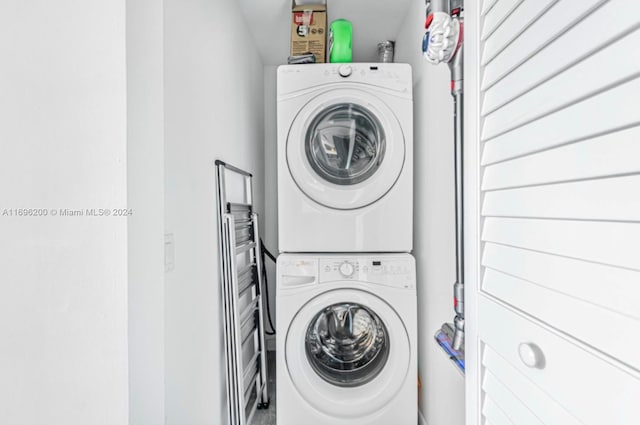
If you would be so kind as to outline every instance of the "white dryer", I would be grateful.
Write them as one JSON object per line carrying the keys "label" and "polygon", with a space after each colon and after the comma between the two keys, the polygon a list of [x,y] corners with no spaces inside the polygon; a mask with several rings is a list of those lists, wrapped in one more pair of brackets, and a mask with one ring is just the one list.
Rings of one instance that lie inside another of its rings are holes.
{"label": "white dryer", "polygon": [[277,87],[279,248],[280,252],[410,252],[412,248],[413,172],[413,112],[411,67],[406,64],[319,64],[315,65],[287,65],[278,67]]}
{"label": "white dryer", "polygon": [[277,259],[277,316],[276,320],[277,366],[277,425],[415,425],[417,421],[417,306],[414,258],[408,254],[383,254],[376,256],[313,254],[282,254]]}

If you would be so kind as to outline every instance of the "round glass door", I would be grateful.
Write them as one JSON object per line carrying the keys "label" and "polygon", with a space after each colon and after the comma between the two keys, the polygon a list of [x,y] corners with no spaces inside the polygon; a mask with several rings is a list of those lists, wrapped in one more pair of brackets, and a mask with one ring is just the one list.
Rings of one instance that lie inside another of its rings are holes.
{"label": "round glass door", "polygon": [[328,90],[312,98],[301,107],[290,126],[286,143],[286,161],[291,177],[300,190],[311,200],[325,207],[342,210],[352,210],[365,207],[379,200],[391,190],[400,176],[405,162],[405,136],[396,115],[381,98],[363,90],[345,87],[338,90]]}
{"label": "round glass door", "polygon": [[[342,424],[347,419],[353,419],[355,424],[385,408],[389,401],[395,398],[408,379],[416,379],[409,375],[412,351],[408,333],[400,316],[385,300],[367,291],[350,288],[342,288],[323,292],[312,298],[297,310],[284,337],[284,366],[288,378],[304,401],[330,418],[340,418]],[[328,419],[327,423],[335,423]]]}
{"label": "round glass door", "polygon": [[389,337],[388,332],[384,324],[376,314],[364,306],[354,303],[338,303],[327,307],[318,313],[312,320],[307,329],[305,341],[306,355],[311,366],[320,377],[331,384],[343,387],[354,387],[366,384],[375,378],[385,366],[389,353]]}
{"label": "round glass door", "polygon": [[314,171],[325,180],[338,185],[353,185],[364,181],[371,177],[379,168],[384,158],[385,148],[385,134],[379,121],[370,111],[359,105],[352,103],[341,103],[332,106],[319,113],[308,128],[305,139],[305,149],[307,158]]}

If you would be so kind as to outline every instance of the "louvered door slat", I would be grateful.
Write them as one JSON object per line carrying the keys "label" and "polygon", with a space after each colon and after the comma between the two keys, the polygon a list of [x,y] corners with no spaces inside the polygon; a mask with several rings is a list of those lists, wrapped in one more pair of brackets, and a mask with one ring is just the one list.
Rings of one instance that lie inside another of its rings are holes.
{"label": "louvered door slat", "polygon": [[640,196],[633,196],[634,193],[640,194],[640,175],[590,180],[566,183],[552,184],[522,188],[493,191],[486,193],[483,204],[482,214],[486,216],[547,218],[614,221],[629,221],[640,222]]}
{"label": "louvered door slat", "polygon": [[[594,96],[610,87],[614,87],[640,75],[640,55],[630,55],[640,44],[640,30],[636,30],[618,41],[599,51],[564,72],[557,74],[545,83],[523,94],[514,100],[506,107],[501,108],[486,116],[484,124],[484,138],[490,138],[514,129],[582,100]],[[605,62],[608,66],[603,69]]]}
{"label": "louvered door slat", "polygon": [[543,48],[548,45],[591,13],[607,0],[561,0],[554,8],[552,13],[544,14],[519,37],[482,69],[484,74],[481,89],[486,90],[518,66],[524,63]]}
{"label": "louvered door slat", "polygon": [[494,350],[490,346],[485,345],[483,350],[482,361],[485,371],[489,371],[493,375],[507,388],[523,402],[545,425],[582,425],[582,423],[574,417],[565,409],[547,394],[510,364]]}
{"label": "louvered door slat", "polygon": [[[607,2],[570,28],[559,38],[548,44],[541,50],[502,79],[484,93],[482,113],[485,115],[541,84],[558,73],[591,56],[615,42],[639,26],[637,17],[633,13],[627,14],[620,11],[632,9],[636,0],[617,0]],[[563,2],[546,12],[550,14],[557,13],[557,9]],[[611,71],[608,66],[603,63],[600,68],[605,71]],[[527,3],[536,4],[539,2],[535,1]],[[484,47],[489,50],[489,45]]]}
{"label": "louvered door slat", "polygon": [[[535,413],[528,408],[513,392],[502,383],[488,370],[485,374],[482,387],[486,394],[490,397],[501,402],[500,407],[507,417],[511,419],[516,425],[545,425],[538,418]],[[517,420],[512,419],[517,417]]]}
{"label": "louvered door slat", "polygon": [[556,3],[561,0],[541,0],[533,2],[525,1],[516,8],[513,13],[509,15],[502,25],[495,30],[486,40],[484,44],[483,58],[481,64],[485,65],[507,46],[511,42],[516,38],[531,24],[536,21],[539,16],[546,12]]}
{"label": "louvered door slat", "polygon": [[523,0],[500,0],[487,14],[485,18],[485,24],[483,27],[482,39],[485,40],[496,31],[499,27],[516,9],[519,5],[523,3]]}
{"label": "louvered door slat", "polygon": [[491,242],[559,255],[599,263],[640,270],[640,224],[634,224],[611,222],[568,221],[554,220],[495,218],[486,218],[484,225],[482,240],[486,242]]}
{"label": "louvered door slat", "polygon": [[482,190],[492,190],[557,182],[561,182],[619,175],[627,175],[640,172],[640,142],[640,127],[634,127],[610,133],[581,142],[560,147],[485,167],[482,182]]}
{"label": "louvered door slat", "polygon": [[626,269],[529,250],[488,243],[485,247],[482,259],[482,266],[520,278],[552,291],[590,303],[596,306],[623,314],[640,320],[640,310],[636,301],[640,298],[640,271]]}
{"label": "louvered door slat", "polygon": [[640,335],[640,321],[634,320],[620,313],[599,307],[579,299],[548,289],[533,282],[514,277],[492,269],[486,269],[482,285],[482,290],[512,306],[528,313],[546,323],[552,323],[577,339],[593,347],[618,359],[622,362],[640,370],[640,344],[612,344],[612,341],[625,341],[629,335]]}
{"label": "louvered door slat", "polygon": [[[484,148],[482,165],[486,165],[586,139],[640,124],[640,117],[638,103],[640,96],[640,77],[627,83],[622,84],[588,99],[544,117],[527,125],[491,139]],[[576,123],[568,126],[567,123]]]}
{"label": "louvered door slat", "polygon": [[513,422],[490,396],[486,395],[483,405],[483,414],[492,424],[499,425],[519,425]]}
{"label": "louvered door slat", "polygon": [[484,16],[494,7],[498,0],[487,0],[483,2],[481,14]]}
{"label": "louvered door slat", "polygon": [[[511,311],[494,301],[480,295],[479,301],[480,323],[480,340],[501,356],[519,372],[532,382],[575,417],[586,425],[600,425],[604,424],[629,425],[640,415],[640,404],[637,399],[640,392],[640,383],[639,374],[623,367],[599,354],[588,352],[577,343],[569,340],[555,332],[548,330],[538,322]],[[537,368],[528,366],[519,354],[522,344],[535,345],[541,351],[543,360]]]}

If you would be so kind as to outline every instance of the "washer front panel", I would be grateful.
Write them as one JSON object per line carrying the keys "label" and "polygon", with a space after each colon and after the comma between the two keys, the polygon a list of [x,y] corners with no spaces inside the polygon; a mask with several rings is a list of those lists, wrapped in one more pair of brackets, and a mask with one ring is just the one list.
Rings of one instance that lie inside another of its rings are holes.
{"label": "washer front panel", "polygon": [[380,199],[392,188],[400,175],[405,161],[405,139],[397,118],[381,99],[366,91],[352,88],[329,90],[315,97],[302,108],[295,118],[288,133],[286,151],[288,168],[293,179],[302,192],[313,201],[330,208],[347,210],[364,207]]}
{"label": "washer front panel", "polygon": [[[303,306],[291,321],[285,340],[285,357],[287,372],[297,391],[310,406],[328,416],[338,418],[352,418],[369,416],[384,408],[399,392],[406,380],[410,364],[410,344],[407,331],[399,316],[384,300],[366,291],[354,289],[336,289],[318,295]],[[320,313],[335,305],[356,305],[365,308],[379,318],[382,326],[388,334],[388,346],[377,354],[385,355],[382,370],[375,370],[375,375],[369,379],[363,379],[355,386],[332,383],[318,374],[318,367],[311,364],[307,351],[308,333]]]}

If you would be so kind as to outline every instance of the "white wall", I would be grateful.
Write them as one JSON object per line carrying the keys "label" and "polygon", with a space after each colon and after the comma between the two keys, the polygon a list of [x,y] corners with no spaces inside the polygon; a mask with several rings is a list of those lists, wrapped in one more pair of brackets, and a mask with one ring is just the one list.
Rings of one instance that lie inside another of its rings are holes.
{"label": "white wall", "polygon": [[135,212],[129,219],[128,237],[129,259],[129,393],[130,401],[129,420],[131,425],[164,424],[164,197],[163,50],[163,3],[153,0],[127,0],[127,114],[128,118],[127,145],[128,206]]}
{"label": "white wall", "polygon": [[220,285],[219,279],[215,189],[214,159],[220,159],[254,173],[254,190],[259,213],[263,211],[264,139],[263,66],[253,41],[246,31],[246,24],[235,0],[165,0],[164,20],[165,100],[165,196],[166,232],[175,235],[175,268],[165,275],[166,410],[166,423],[170,425],[220,425],[226,423],[226,401]]}
{"label": "white wall", "polygon": [[73,209],[100,208],[125,208],[127,204],[126,161],[126,124],[125,1],[90,1],[6,0],[0,4],[0,114],[0,233],[4,242],[0,245],[0,267],[2,271],[0,292],[0,424],[99,424],[110,425],[127,423],[128,408],[127,369],[127,219],[122,217],[52,216],[51,210],[48,217],[7,217],[1,210],[15,208]]}
{"label": "white wall", "polygon": [[455,275],[454,231],[453,104],[449,89],[450,74],[447,65],[434,66],[423,60],[420,49],[424,28],[424,3],[414,2],[396,41],[396,61],[412,63],[414,78],[414,129],[415,157],[414,254],[417,264],[419,308],[419,371],[423,387],[420,400],[420,408],[429,425],[464,425],[464,379],[434,340],[433,336],[444,322],[452,322],[454,315],[452,304]]}

